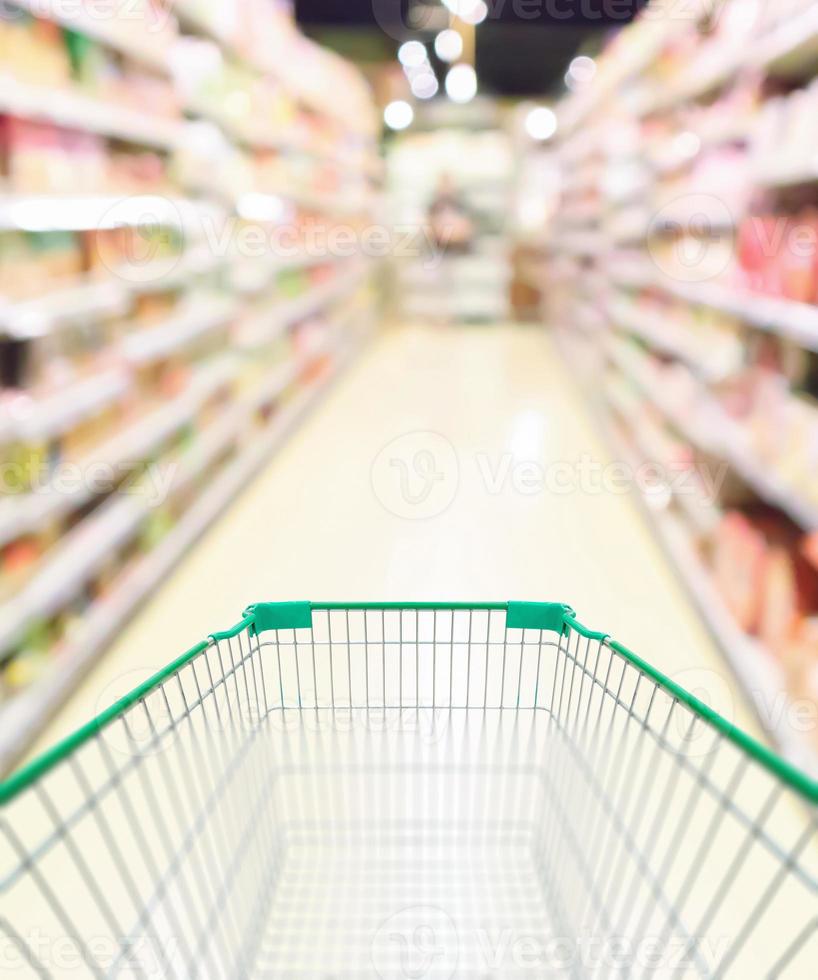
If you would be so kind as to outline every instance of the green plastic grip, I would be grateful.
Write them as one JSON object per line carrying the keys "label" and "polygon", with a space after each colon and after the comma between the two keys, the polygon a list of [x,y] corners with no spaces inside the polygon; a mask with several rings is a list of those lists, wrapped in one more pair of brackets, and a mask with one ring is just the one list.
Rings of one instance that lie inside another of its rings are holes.
{"label": "green plastic grip", "polygon": [[506,627],[510,629],[518,628],[525,629],[547,630],[562,633],[567,616],[574,613],[569,606],[559,603],[527,602],[519,602],[509,601],[507,605],[507,612]]}
{"label": "green plastic grip", "polygon": [[256,633],[262,633],[270,630],[312,628],[312,610],[310,602],[302,601],[294,602],[275,602],[254,604],[245,612],[253,617],[252,631]]}

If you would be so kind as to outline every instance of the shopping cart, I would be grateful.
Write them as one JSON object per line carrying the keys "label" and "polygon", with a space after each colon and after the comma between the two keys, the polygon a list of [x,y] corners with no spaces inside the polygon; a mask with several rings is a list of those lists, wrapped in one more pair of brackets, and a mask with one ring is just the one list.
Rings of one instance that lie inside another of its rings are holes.
{"label": "shopping cart", "polygon": [[2,976],[287,978],[616,977],[818,977],[818,786],[621,645],[581,625],[563,604],[399,604],[265,603],[250,607],[236,628],[212,635],[1,786]]}

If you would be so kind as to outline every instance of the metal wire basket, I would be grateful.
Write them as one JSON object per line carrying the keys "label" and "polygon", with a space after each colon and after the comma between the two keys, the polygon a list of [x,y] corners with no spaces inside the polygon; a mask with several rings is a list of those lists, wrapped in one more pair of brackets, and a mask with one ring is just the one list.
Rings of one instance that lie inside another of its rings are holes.
{"label": "metal wire basket", "polygon": [[818,959],[818,783],[787,764],[618,643],[579,624],[570,608],[557,604],[354,604],[266,603],[250,607],[239,625],[202,642],[49,752],[1,785],[2,976],[375,978],[584,977],[815,978]]}

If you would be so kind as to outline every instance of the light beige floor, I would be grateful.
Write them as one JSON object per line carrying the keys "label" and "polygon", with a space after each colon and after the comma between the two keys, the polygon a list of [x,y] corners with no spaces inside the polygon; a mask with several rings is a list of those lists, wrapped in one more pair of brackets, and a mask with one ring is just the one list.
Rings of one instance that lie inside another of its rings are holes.
{"label": "light beige floor", "polygon": [[[729,674],[631,498],[624,493],[564,491],[571,465],[585,456],[599,466],[611,462],[578,392],[546,335],[533,328],[406,328],[383,334],[351,369],[262,474],[229,509],[132,623],[41,739],[38,750],[75,727],[211,631],[231,626],[252,601],[286,599],[347,600],[557,600],[571,603],[584,623],[607,631],[688,686],[708,691],[720,709],[745,726],[749,721]],[[543,474],[551,489],[537,484]]]}

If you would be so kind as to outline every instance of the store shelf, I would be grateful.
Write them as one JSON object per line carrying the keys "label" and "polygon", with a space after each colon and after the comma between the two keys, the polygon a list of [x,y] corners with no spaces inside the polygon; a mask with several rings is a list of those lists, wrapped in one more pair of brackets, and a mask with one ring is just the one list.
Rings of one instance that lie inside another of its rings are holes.
{"label": "store shelf", "polygon": [[558,239],[551,242],[550,246],[556,251],[572,257],[597,257],[604,253],[608,243],[605,235],[597,231],[589,231],[587,232],[573,232],[560,235]]}
{"label": "store shelf", "polygon": [[26,400],[8,410],[7,417],[0,419],[0,430],[4,442],[16,437],[23,441],[37,442],[48,439],[68,430],[90,416],[100,411],[121,397],[130,389],[132,382],[130,375],[122,369],[112,369],[77,381],[44,398]]}
{"label": "store shelf", "polygon": [[111,272],[108,277],[80,277],[51,289],[35,299],[0,303],[0,333],[21,340],[39,338],[52,331],[87,321],[125,315],[131,309],[133,296],[141,293],[164,291],[179,288],[201,276],[211,273],[227,261],[206,249],[193,251],[180,257],[157,260],[137,269],[137,281],[134,281],[134,270],[126,269]]}
{"label": "store shelf", "polygon": [[375,200],[373,196],[348,195],[343,192],[331,193],[319,193],[297,188],[289,189],[283,188],[274,192],[306,211],[312,211],[330,216],[348,218],[371,214],[375,206]]}
{"label": "store shelf", "polygon": [[672,321],[656,322],[659,314],[641,311],[632,304],[614,299],[608,304],[608,312],[613,323],[624,332],[637,336],[657,352],[670,356],[685,364],[708,384],[718,383],[731,376],[741,364],[737,362],[730,363],[730,359],[722,357],[720,362],[716,355],[718,340],[706,346],[701,341],[697,350],[685,342],[685,338],[690,335],[690,330]]}
{"label": "store shelf", "polygon": [[[80,378],[42,398],[36,391],[8,392],[0,414],[0,444],[21,442],[23,456],[48,440],[53,468],[39,473],[31,492],[0,499],[0,547],[27,534],[43,553],[25,583],[0,608],[0,662],[27,639],[28,630],[53,617],[70,618],[78,598],[117,568],[117,584],[69,627],[59,649],[48,651],[47,675],[2,704],[0,712],[0,765],[8,766],[114,636],[122,623],[270,454],[325,384],[317,375],[330,367],[330,339],[321,330],[331,305],[352,290],[364,272],[360,255],[350,262],[335,256],[242,257],[225,221],[242,214],[232,187],[261,197],[259,148],[291,158],[278,170],[283,218],[259,217],[258,225],[322,223],[328,228],[363,217],[378,201],[363,174],[377,175],[374,107],[361,73],[306,38],[285,9],[272,11],[257,32],[234,32],[227,8],[172,0],[161,11],[153,0],[108,12],[57,0],[11,0],[14,5],[95,41],[78,53],[62,33],[20,19],[21,37],[82,81],[45,85],[46,71],[27,82],[4,73],[0,78],[0,115],[42,123],[43,143],[34,147],[31,126],[11,134],[14,159],[0,193],[0,232],[25,232],[12,240],[40,275],[36,293],[0,300],[0,333],[19,342],[9,376],[16,387],[29,382],[19,364],[60,361],[61,377],[74,368]],[[209,88],[179,77],[178,18],[192,31],[215,40],[225,50],[227,70],[214,78],[210,90],[243,95],[261,111],[213,113],[205,103],[181,111],[214,120],[223,133],[223,156],[204,159],[204,128],[176,115],[188,95]],[[142,400],[129,397],[114,434],[84,450],[72,436],[77,424],[132,393],[139,368],[170,356],[184,390],[164,400],[150,383]],[[91,240],[75,235],[45,240],[39,232],[106,232],[147,227],[171,229],[187,250],[141,263],[133,234],[100,235],[100,256],[117,256],[86,277],[57,278],[62,259],[86,258]],[[144,465],[162,469],[167,491],[188,509],[150,554],[128,559],[143,526],[156,531],[171,512],[153,510]],[[88,376],[70,330],[108,319],[115,337],[96,375]],[[321,265],[337,274],[330,279],[303,276],[315,283],[294,299],[282,299],[278,273]],[[270,346],[293,325],[312,316],[317,321],[279,349],[297,348],[279,368],[263,369],[279,353]],[[285,47],[303,54],[302,69],[279,64]],[[214,349],[206,366],[192,362],[200,338]],[[243,324],[253,344],[240,349],[232,321]],[[228,385],[233,393],[204,415],[200,410]],[[191,440],[173,438],[196,422],[207,426]],[[22,663],[3,682],[21,683],[26,669]],[[149,294],[179,292],[167,314],[168,304]],[[5,592],[18,586],[10,557]],[[102,138],[81,141],[70,132],[93,134]],[[248,389],[257,359],[261,373]],[[327,181],[329,167],[343,173]],[[71,169],[70,184],[58,179]]]}
{"label": "store shelf", "polygon": [[672,109],[680,104],[702,98],[732,80],[742,61],[743,52],[739,51],[727,57],[712,58],[709,67],[703,70],[697,65],[667,91],[647,101],[643,110],[644,114],[654,114]]}
{"label": "store shelf", "polygon": [[32,622],[49,616],[67,604],[77,593],[82,586],[110,557],[114,552],[134,535],[146,514],[145,505],[127,496],[117,496],[65,537],[38,569],[35,576],[12,601],[7,601],[0,609],[0,651],[6,652],[23,637],[27,628]]}
{"label": "store shelf", "polygon": [[[181,255],[155,260],[135,270],[128,268],[114,274],[124,279],[129,292],[136,294],[165,291],[180,288],[201,277],[214,275],[228,263],[228,258],[215,252],[206,245],[193,247]],[[221,212],[203,210],[201,214],[210,218],[223,216]]]}
{"label": "store shelf", "polygon": [[173,12],[178,17],[180,24],[192,33],[201,35],[213,41],[222,47],[224,51],[239,60],[243,60],[243,55],[234,45],[232,36],[229,30],[214,19],[203,14],[200,4],[187,0],[172,0]]}
{"label": "store shelf", "polygon": [[[0,196],[0,230],[19,230],[33,232],[62,231],[109,230],[121,227],[163,226],[177,228],[202,227],[205,220],[217,220],[225,215],[221,208],[191,199],[157,195],[27,195],[7,194]],[[133,277],[141,270],[135,269]]]}
{"label": "store shelf", "polygon": [[[126,539],[149,513],[147,497],[135,493],[125,495],[105,504],[70,533],[45,559],[39,570],[13,601],[0,607],[0,654],[20,638],[30,621],[46,618],[67,602],[93,573],[105,556],[116,550],[118,542]],[[135,464],[189,419],[212,393],[235,373],[237,366],[234,356],[225,355],[217,360],[213,371],[207,370],[174,405],[169,406],[163,418],[153,414],[101,449],[95,459],[113,467],[125,458]],[[325,352],[320,347],[294,358],[272,374],[244,402],[250,412],[275,398],[297,379],[307,364]],[[23,520],[35,521],[42,516],[42,508],[51,508],[51,515],[78,506],[93,495],[93,490],[78,487],[73,495],[60,495],[54,487],[49,498],[54,503],[39,502],[37,494],[8,502],[28,501],[23,506],[31,508],[31,515]],[[0,521],[0,533],[12,534],[17,519],[6,511]],[[335,289],[321,291],[321,306],[338,293],[340,283],[332,283]],[[318,302],[314,294],[307,297],[313,304]],[[344,284],[352,283],[351,278],[344,276]]]}
{"label": "store shelf", "polygon": [[[613,353],[613,358],[621,372],[640,388],[648,399],[665,417],[672,426],[700,451],[727,462],[760,497],[785,512],[806,531],[818,530],[818,503],[811,503],[775,473],[771,465],[756,458],[747,444],[747,434],[726,416],[714,402],[707,405],[699,421],[693,421],[675,408],[656,384],[642,373],[633,371],[632,366],[617,353]],[[702,401],[707,397],[703,390]]]}
{"label": "store shelf", "polygon": [[[147,459],[159,446],[190,421],[209,398],[237,374],[238,362],[232,354],[221,356],[198,370],[182,394],[136,421],[76,462],[79,473],[93,473],[104,467],[107,472],[117,473]],[[97,494],[92,484],[79,481],[66,486],[50,483],[38,488],[36,492],[17,495],[7,495],[0,500],[0,548],[17,537],[36,531],[48,521],[53,521],[82,506]]]}
{"label": "store shelf", "polygon": [[[699,556],[689,534],[666,508],[657,508],[642,493],[636,493],[635,498],[639,503],[647,522],[665,551],[672,567],[694,602],[704,622],[718,644],[726,661],[738,680],[747,701],[759,720],[766,735],[789,760],[818,777],[818,754],[809,742],[788,726],[789,713],[785,710],[775,712],[775,725],[772,716],[764,709],[774,697],[780,704],[780,696],[786,689],[785,677],[778,661],[761,643],[740,629],[720,598],[708,570]],[[597,390],[586,385],[584,390],[594,410],[606,440],[617,458],[629,462],[635,469],[643,461],[619,434],[610,419],[608,410]],[[575,368],[575,355],[570,345],[558,336],[559,344],[570,367]]]}
{"label": "store shelf", "polygon": [[807,349],[818,352],[818,306],[781,298],[770,297],[738,288],[727,287],[713,282],[690,283],[672,279],[647,263],[625,269],[611,268],[611,278],[623,288],[654,288],[687,302],[712,308],[736,317],[762,330],[779,334]]}
{"label": "store shelf", "polygon": [[237,292],[249,295],[260,293],[274,285],[277,276],[282,273],[336,263],[342,261],[332,256],[314,256],[303,252],[291,257],[267,256],[263,258],[249,260],[241,258],[230,266],[231,285]]}
{"label": "store shelf", "polygon": [[269,313],[270,328],[273,333],[319,312],[327,306],[356,287],[367,274],[367,265],[359,260],[345,260],[351,263],[351,268],[336,274],[331,278],[294,299],[283,301],[275,305]]}
{"label": "store shelf", "polygon": [[750,60],[751,64],[769,72],[786,76],[797,75],[818,65],[818,8],[812,5],[796,16],[785,17],[777,27],[757,42],[753,49]]}
{"label": "store shelf", "polygon": [[3,74],[0,78],[0,113],[48,122],[64,128],[92,133],[165,151],[174,151],[182,142],[183,126],[181,122],[141,112],[123,105],[105,102],[68,89],[63,90],[24,83]]}
{"label": "store shelf", "polygon": [[110,594],[97,601],[54,658],[53,668],[33,684],[4,704],[0,719],[0,772],[7,772],[22,755],[43,726],[76,687],[126,622],[211,524],[221,515],[227,505],[269,459],[353,355],[358,345],[354,344],[346,348],[341,347],[333,371],[308,384],[278,411],[265,431],[255,434],[249,445],[214,479],[163,540],[128,573]]}
{"label": "store shelf", "polygon": [[173,38],[172,33],[161,29],[161,14],[158,9],[153,13],[154,25],[148,26],[144,21],[148,11],[140,11],[132,4],[122,19],[112,18],[110,7],[80,2],[65,2],[61,0],[10,0],[13,4],[34,16],[51,20],[65,28],[85,35],[157,73],[170,74],[169,53]]}
{"label": "store shelf", "polygon": [[204,295],[194,298],[181,309],[156,326],[131,333],[123,342],[123,354],[126,361],[135,368],[176,353],[206,334],[227,324],[239,312],[240,303],[232,298],[210,297]]}
{"label": "store shelf", "polygon": [[[655,424],[644,418],[639,410],[628,403],[615,390],[603,385],[600,389],[601,397],[629,426],[636,448],[650,464],[658,464],[666,474],[674,473],[674,463],[667,460],[667,449],[659,433],[650,430],[656,428]],[[662,494],[649,498],[651,507],[662,506],[670,498],[685,515],[698,534],[709,535],[715,531],[721,518],[721,511],[700,493],[692,493],[693,483],[686,479],[680,482],[669,480],[665,482]],[[682,471],[677,468],[675,472],[681,475]]]}
{"label": "store shelf", "polygon": [[87,320],[123,315],[130,308],[131,299],[123,283],[113,280],[79,281],[51,291],[36,299],[0,304],[0,332],[16,339],[31,339],[43,336],[53,329]]}
{"label": "store shelf", "polygon": [[[666,512],[653,509],[644,497],[639,496],[643,511],[681,581],[693,600],[701,616],[720,648],[730,668],[738,679],[748,705],[752,708],[768,739],[792,762],[814,776],[818,775],[818,755],[805,739],[794,733],[788,725],[789,713],[785,710],[775,712],[777,723],[771,726],[772,717],[762,710],[765,704],[764,695],[779,698],[786,689],[786,679],[775,657],[758,641],[741,630],[719,597],[711,576],[679,521]],[[607,435],[621,455],[628,451],[626,446],[609,430]]]}

